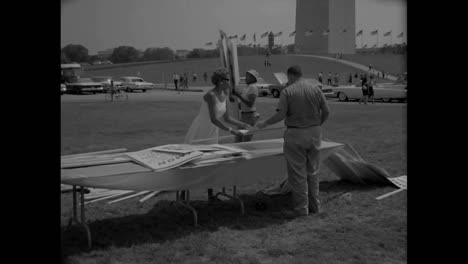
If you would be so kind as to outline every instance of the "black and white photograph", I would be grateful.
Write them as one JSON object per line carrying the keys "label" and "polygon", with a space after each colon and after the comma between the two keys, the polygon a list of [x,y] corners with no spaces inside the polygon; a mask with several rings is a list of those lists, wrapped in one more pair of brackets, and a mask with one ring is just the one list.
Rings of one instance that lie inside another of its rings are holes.
{"label": "black and white photograph", "polygon": [[60,178],[60,227],[62,263],[77,264],[211,263],[251,264],[290,263],[356,264],[407,263],[407,2],[402,0],[61,0],[60,13],[61,84],[60,93]]}

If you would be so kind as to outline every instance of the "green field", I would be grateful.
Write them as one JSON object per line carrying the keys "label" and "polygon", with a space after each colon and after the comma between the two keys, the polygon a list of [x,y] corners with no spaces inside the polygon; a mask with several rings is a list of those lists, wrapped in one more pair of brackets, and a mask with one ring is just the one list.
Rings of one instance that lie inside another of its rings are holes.
{"label": "green field", "polygon": [[[87,208],[87,216],[93,237],[94,249],[88,253],[83,248],[86,243],[84,233],[79,227],[65,228],[71,212],[71,194],[61,195],[62,254],[68,258],[69,263],[406,263],[407,230],[406,225],[406,191],[377,202],[375,197],[394,190],[389,187],[382,188],[351,185],[341,182],[324,167],[321,172],[320,198],[323,202],[323,213],[302,219],[288,220],[281,219],[281,211],[290,207],[289,197],[266,197],[256,193],[261,186],[239,186],[238,190],[246,204],[246,215],[240,216],[238,205],[228,202],[221,204],[207,205],[205,190],[194,190],[192,197],[199,215],[199,228],[193,228],[190,214],[182,208],[170,206],[168,200],[175,198],[165,196],[141,203],[133,199],[109,206],[106,202],[90,204]],[[199,109],[201,93],[178,95],[169,91],[153,91],[142,94],[132,94],[128,102],[104,102],[100,95],[62,95],[61,116],[61,155],[125,147],[133,150],[182,141],[189,126]],[[406,104],[392,104],[360,105],[355,103],[330,103],[331,113],[330,119],[324,127],[323,137],[333,141],[351,144],[364,159],[385,169],[393,176],[406,175]],[[274,111],[278,99],[260,97],[257,107],[263,117],[270,116]],[[254,137],[260,139],[281,137],[281,131],[273,131]],[[146,65],[147,71],[141,73],[149,79],[156,69]],[[351,193],[351,199],[345,200],[336,196],[346,191]],[[267,210],[256,209],[255,204],[260,201],[267,204]],[[314,75],[317,68],[311,64],[307,71]],[[273,65],[287,62],[281,62],[279,57],[273,57]],[[308,62],[299,58],[298,62],[308,68]],[[213,60],[211,65],[217,65],[217,61]],[[190,66],[177,65],[182,68]]]}
{"label": "green field", "polygon": [[[370,64],[372,65],[373,69],[379,70],[383,70],[387,73],[391,75],[398,76],[403,73],[407,71],[407,61],[406,55],[392,54],[343,54],[342,59],[362,64],[366,66]],[[329,55],[331,57],[335,57],[330,55]]]}
{"label": "green field", "polygon": [[[336,62],[316,58],[280,55],[273,55],[270,59],[273,67],[265,68],[263,64],[264,60],[264,56],[243,56],[239,57],[239,68],[242,77],[248,69],[256,69],[265,80],[270,83],[278,83],[273,75],[274,72],[286,72],[287,68],[292,65],[299,65],[303,67],[304,78],[313,78],[317,79],[318,73],[322,71],[325,79],[329,71],[333,74],[338,73],[340,77],[340,84],[346,84],[348,76],[350,72],[361,72],[352,67]],[[194,84],[190,78],[189,86],[200,86],[207,85],[202,79],[203,72],[207,72],[210,77],[214,69],[218,68],[220,64],[219,58],[212,59],[205,59],[146,65],[108,69],[96,70],[90,70],[85,73],[85,76],[111,76],[115,77],[128,76],[136,76],[138,72],[141,77],[148,81],[155,83],[172,83],[172,76],[174,72],[180,73],[187,72],[191,73],[196,72],[198,76],[198,81]]]}

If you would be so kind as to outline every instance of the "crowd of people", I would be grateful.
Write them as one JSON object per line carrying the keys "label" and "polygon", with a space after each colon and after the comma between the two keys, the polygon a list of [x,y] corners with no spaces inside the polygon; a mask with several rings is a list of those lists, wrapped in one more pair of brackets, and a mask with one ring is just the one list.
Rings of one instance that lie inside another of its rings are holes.
{"label": "crowd of people", "polygon": [[[177,91],[182,92],[188,89],[189,78],[189,74],[188,72],[184,72],[184,73],[179,75],[178,73],[174,72],[173,75],[173,80],[176,92]],[[196,83],[198,78],[198,76],[196,72],[191,73],[192,79],[192,83]],[[208,73],[204,71],[203,78],[205,83],[209,82],[208,81]]]}

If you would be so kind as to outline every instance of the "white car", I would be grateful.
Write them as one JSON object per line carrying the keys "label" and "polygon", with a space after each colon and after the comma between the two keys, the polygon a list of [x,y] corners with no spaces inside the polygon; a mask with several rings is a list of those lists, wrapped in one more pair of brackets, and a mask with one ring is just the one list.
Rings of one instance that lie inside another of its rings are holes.
{"label": "white car", "polygon": [[132,92],[136,90],[139,90],[143,92],[154,88],[154,84],[149,82],[145,82],[142,78],[138,77],[122,77],[118,80],[122,83],[122,88],[124,89],[128,92]]}
{"label": "white car", "polygon": [[[288,81],[287,76],[284,72],[280,72],[278,73],[274,73],[274,75],[277,80],[279,84],[274,85],[270,85],[269,88],[272,94],[275,98],[279,98],[282,90],[287,87],[287,83]],[[331,88],[333,87],[321,83],[317,80],[312,78],[305,78],[307,81],[318,86],[326,97],[328,97],[333,94],[332,90]]]}
{"label": "white car", "polygon": [[101,93],[104,91],[101,83],[93,82],[92,79],[88,78],[75,77],[70,79],[70,80],[71,81],[66,83],[66,88],[67,92],[78,94],[81,94],[85,92],[93,93],[93,94],[97,93]]}
{"label": "white car", "polygon": [[[110,89],[111,81],[113,78],[109,76],[98,76],[90,78],[95,82],[100,83],[104,86],[103,87],[104,91],[108,91]],[[115,81],[114,82],[114,87],[115,89],[119,89],[123,88],[122,83],[123,82]]]}
{"label": "white car", "polygon": [[[403,102],[407,100],[407,92],[405,87],[395,86],[391,87],[387,86],[377,85],[373,87],[374,93],[374,100],[381,100],[385,102],[389,102],[392,100],[397,100]],[[341,101],[355,100],[359,100],[362,96],[362,89],[360,85],[347,85],[345,86],[332,87],[333,93],[333,97],[337,98]]]}

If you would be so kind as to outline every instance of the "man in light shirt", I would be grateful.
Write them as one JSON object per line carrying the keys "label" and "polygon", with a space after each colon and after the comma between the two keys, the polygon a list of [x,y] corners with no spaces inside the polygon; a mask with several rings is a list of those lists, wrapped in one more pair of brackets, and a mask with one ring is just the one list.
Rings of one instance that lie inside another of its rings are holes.
{"label": "man in light shirt", "polygon": [[175,90],[178,90],[178,86],[179,78],[180,78],[178,74],[176,73],[173,74],[173,79],[175,87]]}
{"label": "man in light shirt", "polygon": [[277,108],[277,113],[267,120],[257,122],[256,127],[260,129],[284,120],[287,128],[284,134],[284,138],[283,153],[287,163],[288,181],[291,187],[294,211],[289,215],[293,217],[300,216],[305,216],[311,213],[320,213],[319,188],[318,174],[320,162],[321,127],[328,118],[329,112],[325,97],[318,86],[310,83],[302,78],[302,69],[298,66],[292,66],[287,70],[288,80],[288,86],[282,90]]}
{"label": "man in light shirt", "polygon": [[[259,77],[258,72],[254,70],[250,70],[246,72],[246,82],[247,86],[243,88],[241,92],[234,91],[233,95],[239,98],[241,107],[241,117],[240,121],[249,125],[254,126],[260,116],[256,110],[255,102],[259,92],[257,87],[252,84],[256,84]],[[236,136],[236,142],[244,142],[252,140],[253,135],[246,135],[242,136]]]}

